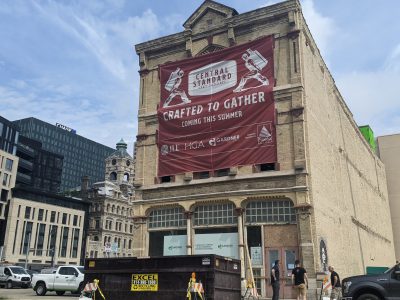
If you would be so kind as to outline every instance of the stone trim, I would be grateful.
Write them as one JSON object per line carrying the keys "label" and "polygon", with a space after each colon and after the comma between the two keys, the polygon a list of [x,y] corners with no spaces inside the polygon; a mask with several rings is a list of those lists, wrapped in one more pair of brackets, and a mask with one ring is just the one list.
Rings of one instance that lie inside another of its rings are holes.
{"label": "stone trim", "polygon": [[[192,195],[171,197],[163,198],[157,198],[145,200],[134,200],[133,203],[136,204],[147,204],[160,203],[158,202],[164,203],[172,201],[196,200],[203,198],[217,197],[222,195],[226,196],[227,192],[218,192],[216,193],[196,194]],[[279,193],[300,192],[304,192],[308,191],[308,186],[293,186],[295,187],[283,188],[260,189],[252,190],[243,190],[230,192],[228,196],[240,196],[247,195],[251,194],[251,195],[263,193]],[[207,201],[213,201],[212,199]]]}

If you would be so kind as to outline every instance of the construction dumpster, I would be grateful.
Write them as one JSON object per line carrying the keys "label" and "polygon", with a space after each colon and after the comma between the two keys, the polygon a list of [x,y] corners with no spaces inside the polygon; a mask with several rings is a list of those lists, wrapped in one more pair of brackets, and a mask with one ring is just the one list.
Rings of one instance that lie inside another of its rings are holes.
{"label": "construction dumpster", "polygon": [[184,300],[190,297],[191,300],[240,300],[241,294],[240,261],[226,258],[215,255],[193,255],[191,256],[172,256],[145,258],[109,258],[87,259],[85,263],[85,283],[87,287],[93,286],[93,282],[97,283],[94,293],[96,299],[117,300],[161,300]]}

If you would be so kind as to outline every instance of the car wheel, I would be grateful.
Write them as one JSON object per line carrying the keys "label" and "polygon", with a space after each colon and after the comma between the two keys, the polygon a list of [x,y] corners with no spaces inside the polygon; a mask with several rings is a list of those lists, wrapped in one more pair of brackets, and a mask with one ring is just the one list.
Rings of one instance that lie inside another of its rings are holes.
{"label": "car wheel", "polygon": [[7,289],[12,289],[13,288],[13,284],[12,281],[7,281],[6,286]]}
{"label": "car wheel", "polygon": [[360,296],[356,299],[359,300],[380,300],[380,297],[377,296],[373,294],[364,294]]}
{"label": "car wheel", "polygon": [[61,296],[65,294],[65,291],[56,291],[56,294],[59,296]]}
{"label": "car wheel", "polygon": [[44,296],[46,294],[47,290],[47,289],[44,283],[41,283],[37,284],[36,290],[36,294],[39,296]]}

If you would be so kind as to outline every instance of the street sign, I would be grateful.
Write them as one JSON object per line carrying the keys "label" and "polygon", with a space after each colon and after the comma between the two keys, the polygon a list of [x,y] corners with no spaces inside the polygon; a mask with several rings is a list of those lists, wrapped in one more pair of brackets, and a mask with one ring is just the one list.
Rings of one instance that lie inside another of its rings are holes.
{"label": "street sign", "polygon": [[250,249],[252,265],[255,266],[261,265],[263,264],[262,259],[262,247],[251,247]]}

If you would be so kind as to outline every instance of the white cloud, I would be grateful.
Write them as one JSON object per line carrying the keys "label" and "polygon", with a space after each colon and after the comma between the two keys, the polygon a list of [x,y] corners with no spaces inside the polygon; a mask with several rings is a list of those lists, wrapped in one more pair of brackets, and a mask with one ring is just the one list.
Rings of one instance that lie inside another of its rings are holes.
{"label": "white cloud", "polygon": [[[0,13],[31,19],[33,13],[35,19],[27,29],[33,31],[25,33],[33,38],[38,47],[46,47],[48,42],[58,55],[57,60],[66,64],[58,67],[53,60],[51,65],[47,66],[48,61],[41,61],[31,55],[18,59],[28,61],[32,58],[32,64],[24,64],[29,71],[36,67],[35,73],[27,77],[10,77],[9,82],[0,82],[0,107],[1,115],[11,120],[33,116],[52,124],[59,122],[76,129],[78,134],[112,147],[122,137],[128,142],[130,150],[136,137],[137,119],[137,100],[139,88],[138,61],[134,48],[135,44],[167,33],[183,19],[178,15],[170,15],[165,17],[166,22],[162,21],[149,9],[137,15],[126,15],[118,12],[124,9],[124,0],[109,0],[105,3],[91,0],[85,1],[57,2],[53,1],[40,2],[36,1],[22,2],[16,0],[16,4],[4,5],[0,4]],[[49,32],[60,38],[61,45],[56,43],[50,38],[41,40],[40,26],[49,28]],[[67,65],[71,62],[76,63],[82,62],[88,69],[80,65]],[[0,69],[7,64],[1,60]],[[70,69],[80,71],[71,73]],[[53,69],[50,73],[48,67]]]}
{"label": "white cloud", "polygon": [[359,72],[356,71],[338,76],[336,82],[339,87],[355,118],[359,125],[369,124],[377,135],[396,133],[400,132],[400,97],[399,99],[400,91],[400,56],[397,47],[387,59],[385,65],[382,69],[369,71]]}
{"label": "white cloud", "polygon": [[326,57],[329,51],[330,42],[336,30],[334,20],[331,18],[321,15],[315,8],[313,0],[303,0],[302,3],[302,10],[308,26],[319,49],[323,56]]}
{"label": "white cloud", "polygon": [[394,49],[391,53],[389,57],[385,63],[385,69],[390,70],[395,72],[400,73],[400,42]]}
{"label": "white cloud", "polygon": [[[381,67],[372,68],[365,65],[361,65],[361,69],[351,68],[352,62],[346,62],[346,69],[351,71],[334,75],[335,81],[340,91],[353,114],[354,118],[359,125],[369,124],[377,135],[387,134],[396,132],[400,132],[400,100],[398,95],[400,95],[400,42],[390,53],[386,59],[382,59]],[[313,0],[303,0],[302,5],[303,13],[307,23],[320,51],[329,66],[331,61],[330,53],[343,46],[333,42],[339,40],[338,37],[349,37],[347,32],[343,32],[336,24],[334,19],[323,15],[317,11]],[[338,66],[343,62],[335,61]],[[355,43],[355,46],[363,46],[359,43]]]}

